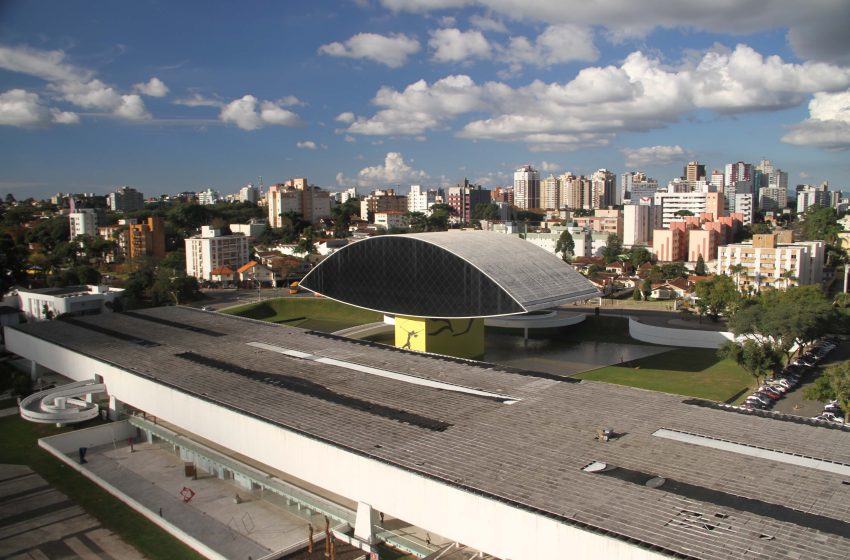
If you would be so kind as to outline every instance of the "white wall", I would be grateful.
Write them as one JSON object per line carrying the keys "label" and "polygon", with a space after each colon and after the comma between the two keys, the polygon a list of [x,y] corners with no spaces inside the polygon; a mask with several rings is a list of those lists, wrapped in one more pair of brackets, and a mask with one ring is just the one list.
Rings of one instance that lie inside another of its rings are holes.
{"label": "white wall", "polygon": [[641,341],[660,345],[705,348],[719,348],[723,343],[735,339],[734,335],[730,332],[708,331],[700,330],[667,328],[644,324],[629,317],[629,332],[631,337]]}
{"label": "white wall", "polygon": [[623,541],[570,526],[549,517],[522,510],[500,501],[475,494],[426,476],[422,476],[210,403],[14,330],[6,329],[7,345],[11,351],[41,363],[75,381],[101,374],[111,396],[224,447],[352,500],[369,504],[374,508],[435,533],[507,560],[567,558],[644,560],[666,558],[660,554]]}

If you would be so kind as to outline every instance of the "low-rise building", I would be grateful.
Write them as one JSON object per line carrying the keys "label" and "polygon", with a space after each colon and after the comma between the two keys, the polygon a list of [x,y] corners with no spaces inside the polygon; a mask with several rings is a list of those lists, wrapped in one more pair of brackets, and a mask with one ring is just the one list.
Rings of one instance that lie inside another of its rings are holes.
{"label": "low-rise building", "polygon": [[73,316],[89,315],[113,311],[116,306],[116,301],[123,296],[124,289],[110,287],[105,285],[82,285],[56,288],[30,289],[17,288],[18,307],[23,314],[27,321],[40,321],[68,315]]}
{"label": "low-rise building", "polygon": [[211,280],[212,271],[224,265],[236,268],[249,261],[249,242],[250,238],[240,234],[236,235],[222,235],[220,230],[206,226],[202,226],[202,234],[185,239],[186,265],[186,274],[201,280]]}
{"label": "low-rise building", "polygon": [[[754,235],[751,242],[726,245],[719,248],[716,269],[717,274],[726,274],[735,277],[740,290],[759,290],[766,286],[783,289],[789,286],[821,283],[823,276],[825,241],[791,242],[791,231],[784,231],[780,233],[762,234]],[[732,268],[738,265],[743,267],[742,272],[734,272]]]}

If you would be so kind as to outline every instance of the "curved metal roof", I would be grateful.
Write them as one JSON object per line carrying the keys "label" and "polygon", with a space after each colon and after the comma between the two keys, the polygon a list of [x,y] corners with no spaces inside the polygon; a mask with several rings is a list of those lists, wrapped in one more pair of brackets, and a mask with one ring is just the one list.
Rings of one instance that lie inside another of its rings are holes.
{"label": "curved metal roof", "polygon": [[388,314],[443,318],[460,318],[508,315],[549,308],[598,295],[597,289],[586,279],[558,257],[522,239],[494,232],[462,231],[380,236],[367,239],[347,246],[320,263],[300,283],[304,288],[342,302]]}

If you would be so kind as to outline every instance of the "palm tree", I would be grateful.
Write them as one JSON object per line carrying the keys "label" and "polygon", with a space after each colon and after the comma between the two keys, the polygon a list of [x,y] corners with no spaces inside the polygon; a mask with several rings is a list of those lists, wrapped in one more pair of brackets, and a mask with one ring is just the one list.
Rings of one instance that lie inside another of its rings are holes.
{"label": "palm tree", "polygon": [[788,270],[782,273],[781,278],[784,279],[785,287],[786,292],[789,287],[792,280],[796,280],[796,276],[793,270]]}
{"label": "palm tree", "polygon": [[729,270],[735,277],[736,289],[740,291],[740,275],[746,271],[746,267],[742,264],[738,263],[730,266]]}

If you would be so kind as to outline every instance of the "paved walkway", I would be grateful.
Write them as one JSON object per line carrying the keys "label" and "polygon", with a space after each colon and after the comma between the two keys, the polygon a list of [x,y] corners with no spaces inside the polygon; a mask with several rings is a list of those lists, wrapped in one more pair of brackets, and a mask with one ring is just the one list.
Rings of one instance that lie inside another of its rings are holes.
{"label": "paved walkway", "polygon": [[50,485],[28,467],[20,465],[0,465],[0,557],[17,560],[48,559],[61,559],[143,560],[143,556],[113,533],[101,527],[99,522]]}
{"label": "paved walkway", "polygon": [[[228,558],[237,559],[257,558],[306,540],[308,521],[266,501],[254,498],[251,494],[226,481],[199,472],[197,481],[185,476],[182,461],[168,451],[160,449],[158,444],[135,444],[132,454],[128,446],[105,446],[88,450],[86,468],[186,533]],[[189,503],[184,502],[180,492],[185,486],[196,493]],[[319,526],[319,517],[313,520],[314,526]]]}

